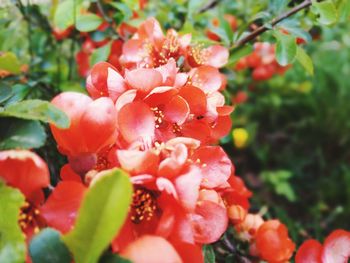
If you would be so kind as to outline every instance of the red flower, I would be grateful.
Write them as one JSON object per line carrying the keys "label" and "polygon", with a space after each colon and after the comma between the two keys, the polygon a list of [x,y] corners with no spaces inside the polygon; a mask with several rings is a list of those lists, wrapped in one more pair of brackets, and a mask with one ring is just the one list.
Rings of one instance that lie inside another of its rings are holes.
{"label": "red flower", "polygon": [[40,209],[40,213],[47,223],[47,225],[56,229],[63,233],[69,232],[74,225],[77,213],[87,188],[81,181],[80,176],[74,172],[68,164],[62,167],[60,175],[62,181],[58,183],[48,198],[45,202]]}
{"label": "red flower", "polygon": [[259,228],[256,235],[256,246],[259,254],[261,258],[269,262],[274,263],[284,262],[290,259],[292,255],[295,248],[295,244],[293,242],[288,236],[288,231],[286,227],[281,223],[277,220],[269,220],[262,224]]}
{"label": "red flower", "polygon": [[[162,144],[158,144],[146,151],[132,150],[115,150],[116,164],[131,174],[131,179],[135,187],[134,196],[129,217],[120,234],[113,243],[114,250],[119,250],[127,245],[136,238],[144,234],[154,234],[168,238],[173,242],[180,242],[205,244],[217,241],[226,229],[228,220],[226,208],[217,187],[225,184],[232,171],[232,164],[220,147],[215,146],[199,147],[199,142],[190,138],[176,138]],[[216,155],[216,159],[210,160],[209,155]],[[215,178],[212,174],[216,174]]]}
{"label": "red flower", "polygon": [[154,68],[166,64],[172,57],[176,62],[181,56],[186,59],[185,64],[187,66],[196,67],[202,65],[208,65],[216,67],[221,67],[227,63],[229,54],[227,49],[218,45],[205,48],[198,46],[190,46],[191,36],[189,34],[181,36],[173,29],[168,30],[165,37],[158,21],[153,18],[149,18],[140,25],[133,37],[124,44],[123,49],[123,54],[120,60],[123,65],[127,68],[143,67]]}
{"label": "red flower", "polygon": [[297,252],[296,257],[296,263],[347,263],[350,258],[350,232],[343,230],[339,229],[334,231],[328,236],[324,242],[323,246],[317,241],[312,239],[304,242],[300,247]]}
{"label": "red flower", "polygon": [[284,74],[289,67],[288,65],[284,67],[279,65],[276,60],[275,55],[275,46],[267,42],[258,42],[254,44],[254,51],[249,55],[239,60],[235,68],[237,70],[243,70],[247,68],[252,68],[252,78],[258,81],[262,81],[270,79],[273,75],[278,74]]}
{"label": "red flower", "polygon": [[322,245],[316,240],[311,239],[306,241],[299,247],[299,248],[296,254],[296,255],[295,259],[296,263],[321,263],[322,261],[321,262]]}
{"label": "red flower", "polygon": [[118,113],[118,128],[120,132],[120,141],[121,145],[142,144],[147,147],[154,141],[165,141],[177,136],[193,137],[204,142],[215,141],[229,132],[231,125],[231,120],[229,115],[232,111],[232,107],[224,106],[225,101],[223,95],[217,91],[222,87],[223,80],[221,74],[215,67],[202,66],[192,70],[189,74],[179,73],[174,60],[170,59],[166,65],[153,69],[141,68],[125,72],[124,79],[115,68],[106,62],[102,62],[95,65],[87,79],[87,89],[93,98],[108,96],[115,102]]}
{"label": "red flower", "polygon": [[96,154],[104,148],[114,144],[117,136],[116,123],[116,116],[117,112],[111,99],[104,97],[94,101],[89,97],[80,93],[70,92],[64,92],[52,99],[52,103],[67,114],[70,120],[71,124],[68,129],[60,129],[53,125],[49,125],[61,152],[68,156],[73,169],[78,173],[84,173],[93,167],[96,161]]}
{"label": "red flower", "polygon": [[44,199],[42,188],[49,186],[49,172],[46,163],[37,155],[31,151],[23,150],[0,151],[0,177],[4,180],[7,185],[17,188],[24,194],[26,201],[24,205],[22,206],[19,217],[19,224],[22,230],[26,235],[28,242],[34,233],[39,231],[39,229],[45,225],[38,208]]}

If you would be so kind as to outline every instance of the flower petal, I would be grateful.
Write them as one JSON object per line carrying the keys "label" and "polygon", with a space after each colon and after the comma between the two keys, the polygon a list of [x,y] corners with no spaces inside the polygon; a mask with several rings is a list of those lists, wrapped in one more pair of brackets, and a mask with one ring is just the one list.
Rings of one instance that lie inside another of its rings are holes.
{"label": "flower petal", "polygon": [[322,253],[322,263],[347,263],[350,258],[350,232],[343,230],[339,229],[334,231],[328,236],[324,242]]}
{"label": "flower petal", "polygon": [[200,89],[196,87],[188,85],[180,89],[179,94],[179,95],[186,100],[189,106],[190,110],[191,113],[197,115],[195,116],[200,116],[205,114],[207,107],[207,99],[205,93]]}
{"label": "flower petal", "polygon": [[206,50],[209,54],[209,55],[205,64],[208,65],[212,66],[216,68],[220,68],[224,66],[228,61],[229,55],[228,49],[222,46],[218,45],[214,45],[207,48]]}
{"label": "flower petal", "polygon": [[322,245],[317,240],[311,239],[306,241],[299,247],[299,248],[296,254],[295,261],[297,263],[322,263],[321,259]]}
{"label": "flower petal", "polygon": [[68,232],[73,227],[77,213],[84,195],[86,188],[83,184],[77,182],[69,181],[64,182],[60,182],[53,191],[43,206],[41,207],[40,212],[45,219],[48,225],[64,233]]}
{"label": "flower petal", "polygon": [[123,137],[128,143],[132,143],[138,140],[146,141],[154,137],[155,129],[155,122],[153,113],[147,105],[148,104],[139,101],[133,102],[125,105],[120,111],[118,115],[118,125],[121,133]]}
{"label": "flower petal", "polygon": [[29,199],[36,197],[31,195],[49,185],[49,179],[50,177],[48,167],[46,163],[39,156],[32,152],[27,150],[10,150],[6,151],[0,151],[0,178],[4,180],[7,184],[18,189]]}
{"label": "flower petal", "polygon": [[111,98],[114,102],[126,89],[126,84],[123,77],[119,74],[116,68],[110,64],[106,62],[100,62],[95,64],[91,70],[91,72],[87,79],[87,89],[91,97],[94,99],[105,96]]}
{"label": "flower petal", "polygon": [[127,82],[131,87],[144,93],[148,93],[153,89],[156,87],[161,86],[163,81],[163,78],[161,73],[154,69],[143,68],[139,68],[131,71],[126,71],[125,76]]}
{"label": "flower petal", "polygon": [[232,164],[230,160],[226,154],[221,147],[217,146],[204,146],[195,151],[191,158],[195,162],[199,162],[200,167],[203,177],[202,186],[208,188],[214,188],[219,186],[226,182],[230,176],[232,172]]}
{"label": "flower petal", "polygon": [[182,125],[186,120],[189,115],[189,106],[185,99],[184,99],[180,96],[174,96],[170,101],[166,103],[163,111],[164,117],[164,119],[168,121],[168,122],[175,123],[179,125]]}
{"label": "flower petal", "polygon": [[62,151],[66,154],[74,155],[82,152],[86,152],[84,137],[82,135],[82,131],[80,128],[80,121],[81,117],[85,111],[86,107],[92,102],[92,99],[86,95],[80,93],[74,92],[65,92],[58,95],[52,100],[52,104],[54,105],[67,114],[70,121],[70,127],[67,129],[61,129],[51,124],[50,125],[51,130],[56,141]]}
{"label": "flower petal", "polygon": [[132,243],[121,252],[121,256],[125,258],[130,260],[135,263],[179,263],[183,262],[177,252],[171,244],[165,239],[157,236],[146,235],[141,237]]}
{"label": "flower petal", "polygon": [[217,68],[209,66],[201,66],[191,70],[189,74],[190,74],[191,83],[190,84],[199,88],[205,92],[206,93],[214,92],[219,90],[222,84],[222,79],[221,74],[218,70]]}
{"label": "flower petal", "polygon": [[194,237],[196,242],[202,244],[207,244],[215,242],[220,238],[225,231],[227,227],[228,223],[228,219],[227,215],[226,208],[219,205],[210,201],[200,201],[197,205],[195,213],[192,217],[192,223],[194,231]]}
{"label": "flower petal", "polygon": [[195,208],[196,204],[199,194],[199,188],[202,180],[202,176],[199,169],[197,167],[193,166],[187,171],[187,172],[177,177],[174,181],[175,186],[177,194],[178,194],[179,200],[182,204],[184,208],[189,211],[193,211]]}
{"label": "flower petal", "polygon": [[114,105],[112,100],[106,97],[102,97],[94,101],[87,106],[84,113],[81,117],[79,128],[81,133],[81,137],[84,137],[86,147],[88,152],[96,153],[104,147],[114,143],[117,137],[116,129],[117,127],[117,112]]}
{"label": "flower petal", "polygon": [[149,151],[127,150],[118,150],[117,153],[118,159],[123,169],[133,174],[155,174],[157,170],[159,160],[159,156],[154,153],[155,152]]}

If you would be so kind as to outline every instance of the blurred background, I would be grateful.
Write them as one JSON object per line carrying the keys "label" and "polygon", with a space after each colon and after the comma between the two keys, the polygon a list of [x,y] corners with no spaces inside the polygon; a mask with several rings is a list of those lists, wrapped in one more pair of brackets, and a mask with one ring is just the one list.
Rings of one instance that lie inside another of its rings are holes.
{"label": "blurred background", "polygon": [[[241,49],[234,49],[233,44],[244,32],[253,29],[281,13],[284,9],[293,7],[302,1],[254,0],[230,1],[108,1],[5,1],[0,4],[0,103],[5,106],[27,98],[39,98],[49,100],[59,92],[71,90],[85,93],[85,77],[90,67],[98,61],[115,60],[120,49],[116,41],[128,38],[136,26],[147,17],[154,16],[159,20],[164,29],[174,28],[183,33],[192,33],[193,39],[204,45],[217,41],[231,49],[230,63],[221,71],[227,76],[228,86],[224,92],[227,102],[235,106],[232,132],[220,141],[236,165],[236,171],[254,193],[251,211],[264,213],[266,217],[277,217],[287,225],[293,240],[299,243],[309,236],[321,240],[334,228],[350,229],[350,88],[349,84],[350,70],[350,26],[347,8],[338,14],[338,21],[330,26],[313,26],[314,15],[308,11],[299,13],[281,24],[280,29],[300,37],[300,44],[314,63],[314,76],[297,62],[276,73],[255,71],[254,61],[240,68],[246,56],[251,54],[256,47],[252,43]],[[59,163],[63,164],[65,160],[55,150],[55,145],[47,128],[38,122],[3,118],[0,121],[0,149],[14,148],[20,143],[37,150],[49,163],[53,181],[57,180]],[[76,28],[71,26],[76,17],[65,10],[75,8],[74,4],[96,13],[104,21],[103,26],[89,20]],[[256,42],[266,42],[273,46],[276,41],[272,33],[267,32],[258,38]],[[346,1],[336,1],[337,7],[341,6]],[[264,66],[275,62],[274,58]]]}

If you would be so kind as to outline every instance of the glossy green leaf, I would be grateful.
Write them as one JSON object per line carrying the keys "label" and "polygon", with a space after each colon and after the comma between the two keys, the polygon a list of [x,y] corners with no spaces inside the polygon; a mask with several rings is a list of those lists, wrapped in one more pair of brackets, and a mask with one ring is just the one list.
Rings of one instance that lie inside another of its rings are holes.
{"label": "glossy green leaf", "polygon": [[69,250],[61,240],[59,232],[51,228],[47,228],[43,230],[32,239],[29,246],[29,250],[31,258],[33,263],[48,263],[46,262],[55,263],[69,263],[72,261]]}
{"label": "glossy green leaf", "polygon": [[202,249],[202,250],[204,257],[204,262],[207,263],[215,263],[215,255],[213,247],[210,245],[204,245]]}
{"label": "glossy green leaf", "polygon": [[73,255],[76,263],[93,263],[98,262],[99,257],[116,235],[126,218],[131,200],[132,192],[132,186],[128,175],[124,172],[118,169],[106,171],[101,176],[90,188],[83,201],[77,217],[75,228],[62,239],[66,243]]}
{"label": "glossy green leaf", "polygon": [[24,197],[19,190],[14,188],[8,187],[0,180],[0,262],[13,263],[21,263],[25,262],[25,254],[26,248],[24,236],[18,223],[20,207],[24,204]]}
{"label": "glossy green leaf", "polygon": [[10,52],[6,52],[4,53],[0,53],[0,69],[8,71],[14,74],[19,74],[20,72],[20,67],[21,65],[17,57],[14,53]]}
{"label": "glossy green leaf", "polygon": [[64,112],[60,110],[48,101],[38,100],[26,100],[16,103],[12,104],[4,109],[4,111],[0,112],[0,116],[5,116],[21,118],[21,119],[38,120],[50,123],[55,125],[60,128],[68,128],[70,124],[69,120],[67,116]]}
{"label": "glossy green leaf", "polygon": [[75,19],[80,15],[81,1],[75,0],[66,0],[64,1],[60,1],[60,2],[55,11],[54,18],[54,26],[58,28],[59,29],[63,30],[73,25],[74,25]]}
{"label": "glossy green leaf", "polygon": [[297,46],[295,37],[277,32],[276,32],[275,36],[277,40],[276,47],[276,59],[279,64],[283,66],[285,66],[292,63],[294,60],[296,56],[297,50]]}
{"label": "glossy green leaf", "polygon": [[0,125],[0,150],[15,149],[29,149],[38,148],[44,145],[46,139],[46,135],[45,131],[40,122],[36,121],[25,120],[12,118],[1,118]]}
{"label": "glossy green leaf", "polygon": [[241,59],[241,58],[246,56],[252,53],[253,49],[253,46],[248,44],[241,47],[234,49],[230,52],[231,54],[229,58],[229,60],[226,66],[229,67],[233,65]]}
{"label": "glossy green leaf", "polygon": [[296,58],[299,63],[303,66],[308,73],[308,74],[313,75],[314,73],[314,68],[313,63],[311,59],[305,51],[300,47],[297,48],[297,53]]}
{"label": "glossy green leaf", "polygon": [[112,2],[109,4],[118,10],[122,13],[122,17],[121,21],[125,21],[129,20],[132,16],[133,15],[132,11],[126,4],[117,2]]}
{"label": "glossy green leaf", "polygon": [[94,14],[82,14],[77,17],[76,23],[75,25],[78,30],[82,32],[89,32],[95,30],[101,25],[103,21],[102,18]]}
{"label": "glossy green leaf", "polygon": [[107,60],[110,53],[111,47],[111,43],[107,43],[109,44],[103,46],[99,48],[94,50],[90,58],[90,65],[92,66],[99,62]]}
{"label": "glossy green leaf", "polygon": [[2,103],[9,99],[13,94],[13,93],[12,89],[6,86],[2,86],[1,84],[0,89],[0,103]]}
{"label": "glossy green leaf", "polygon": [[338,13],[336,8],[332,0],[328,0],[320,2],[313,1],[312,4],[317,15],[318,14],[319,16],[318,21],[322,24],[326,25],[330,25],[336,22],[338,18]]}

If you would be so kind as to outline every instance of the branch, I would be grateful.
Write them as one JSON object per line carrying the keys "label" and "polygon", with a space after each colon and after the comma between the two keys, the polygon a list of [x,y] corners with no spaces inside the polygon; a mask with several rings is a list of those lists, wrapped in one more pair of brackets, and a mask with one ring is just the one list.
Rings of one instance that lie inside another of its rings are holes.
{"label": "branch", "polygon": [[215,7],[219,2],[219,0],[213,0],[211,1],[206,5],[203,7],[197,12],[202,13],[203,13]]}
{"label": "branch", "polygon": [[305,1],[286,12],[275,18],[268,23],[269,26],[265,25],[267,24],[261,26],[255,30],[245,37],[241,39],[236,43],[235,47],[240,47],[253,40],[258,36],[267,31],[270,29],[270,25],[274,26],[283,20],[297,13],[302,10],[307,8],[312,5],[312,1],[310,0],[305,0]]}

